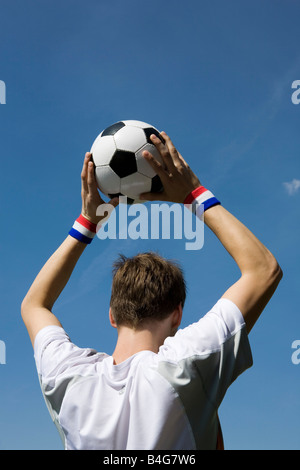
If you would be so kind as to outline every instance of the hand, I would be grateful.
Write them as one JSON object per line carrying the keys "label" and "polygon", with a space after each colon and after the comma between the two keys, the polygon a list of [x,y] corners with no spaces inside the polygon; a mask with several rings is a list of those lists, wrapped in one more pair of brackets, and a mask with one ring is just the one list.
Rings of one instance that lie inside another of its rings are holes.
{"label": "hand", "polygon": [[102,199],[100,195],[95,177],[94,170],[94,165],[91,159],[92,153],[86,153],[81,174],[81,180],[82,184],[81,186],[82,208],[81,214],[87,219],[93,223],[98,224],[105,216],[97,216],[96,213],[98,206],[102,204],[110,204],[115,207],[119,204],[118,198],[113,198],[107,203]]}
{"label": "hand", "polygon": [[181,155],[176,149],[168,135],[164,132],[160,133],[166,142],[165,145],[159,138],[154,135],[151,136],[151,140],[159,152],[163,160],[164,166],[154,158],[152,154],[147,151],[143,151],[143,156],[148,162],[160,178],[163,186],[163,191],[158,193],[142,193],[139,198],[151,201],[158,200],[183,203],[189,193],[201,185],[200,181],[190,168]]}

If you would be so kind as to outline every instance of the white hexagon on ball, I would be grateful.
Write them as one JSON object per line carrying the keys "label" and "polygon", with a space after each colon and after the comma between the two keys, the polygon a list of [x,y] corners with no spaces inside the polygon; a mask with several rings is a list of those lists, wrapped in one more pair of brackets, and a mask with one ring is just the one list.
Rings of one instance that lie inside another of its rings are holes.
{"label": "white hexagon on ball", "polygon": [[121,188],[120,192],[130,198],[134,199],[138,199],[140,194],[144,192],[151,192],[151,186],[152,182],[150,178],[146,176],[139,173],[135,173],[121,179]]}
{"label": "white hexagon on ball", "polygon": [[120,191],[120,180],[119,176],[115,173],[111,167],[107,165],[103,166],[97,166],[95,169],[95,175],[99,188],[105,195],[114,194],[118,194]]}
{"label": "white hexagon on ball", "polygon": [[115,143],[118,150],[122,150],[134,152],[138,151],[141,147],[147,143],[146,137],[143,129],[132,126],[125,126],[119,130],[114,136]]}
{"label": "white hexagon on ball", "polygon": [[96,166],[108,165],[110,161],[116,150],[115,142],[113,136],[98,136],[92,145],[91,152],[93,156],[93,160]]}

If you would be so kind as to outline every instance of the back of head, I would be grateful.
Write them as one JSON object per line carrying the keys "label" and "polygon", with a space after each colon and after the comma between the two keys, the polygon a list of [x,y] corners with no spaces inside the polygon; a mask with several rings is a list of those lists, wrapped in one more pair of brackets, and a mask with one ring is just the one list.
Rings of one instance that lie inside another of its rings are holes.
{"label": "back of head", "polygon": [[185,283],[182,271],[177,263],[163,258],[157,254],[149,252],[150,253],[142,253],[130,258],[120,255],[118,260],[113,264],[113,277],[111,298],[110,305],[113,316],[117,326],[123,325],[137,329],[150,320],[163,320],[173,312],[180,303],[184,305],[186,294],[186,290]]}

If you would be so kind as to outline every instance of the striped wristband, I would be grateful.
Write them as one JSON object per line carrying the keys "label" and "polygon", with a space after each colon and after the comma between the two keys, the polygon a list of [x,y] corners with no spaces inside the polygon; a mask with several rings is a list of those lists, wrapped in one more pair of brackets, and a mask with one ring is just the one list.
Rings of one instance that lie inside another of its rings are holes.
{"label": "striped wristband", "polygon": [[208,190],[204,186],[200,186],[194,190],[188,195],[184,201],[184,205],[187,205],[190,210],[200,217],[206,210],[213,206],[221,204],[219,200]]}
{"label": "striped wristband", "polygon": [[73,225],[70,231],[69,230],[69,235],[78,240],[86,244],[90,244],[96,234],[97,225],[91,222],[83,216],[81,214],[76,220]]}

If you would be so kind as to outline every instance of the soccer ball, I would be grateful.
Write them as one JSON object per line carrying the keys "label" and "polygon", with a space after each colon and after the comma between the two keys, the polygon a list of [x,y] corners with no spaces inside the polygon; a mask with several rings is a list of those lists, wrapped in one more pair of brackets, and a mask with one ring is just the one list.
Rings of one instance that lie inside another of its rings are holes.
{"label": "soccer ball", "polygon": [[117,196],[126,196],[128,204],[143,202],[139,199],[139,195],[144,192],[158,192],[162,190],[162,184],[160,179],[148,162],[144,158],[142,154],[145,150],[149,151],[162,165],[163,163],[161,157],[158,151],[151,141],[150,136],[154,133],[164,144],[165,142],[158,130],[151,125],[144,122],[132,120],[124,120],[116,123],[103,130],[100,135],[96,138],[91,148],[92,157],[95,167],[95,175],[98,186],[102,193],[111,198]]}

